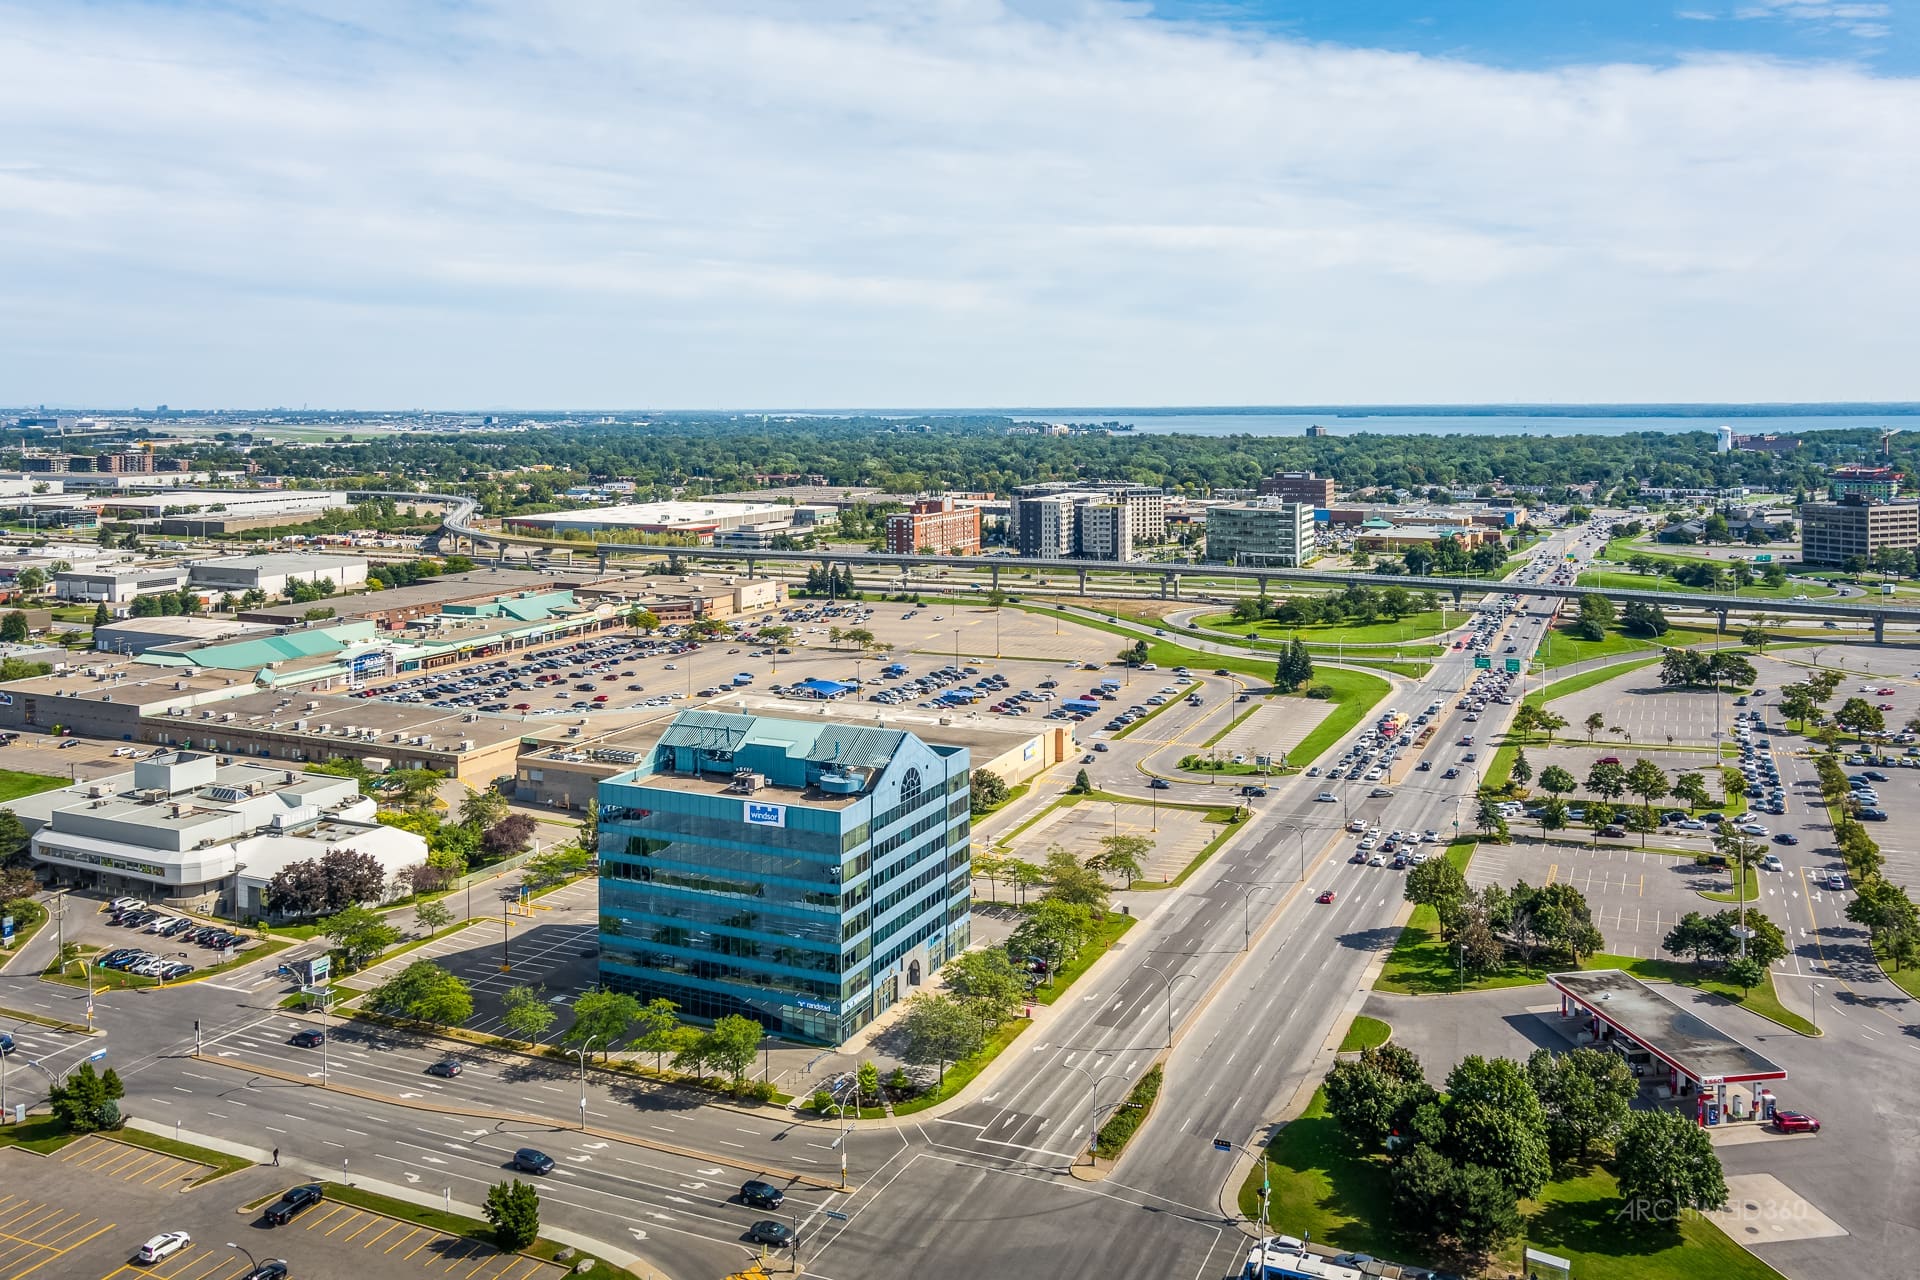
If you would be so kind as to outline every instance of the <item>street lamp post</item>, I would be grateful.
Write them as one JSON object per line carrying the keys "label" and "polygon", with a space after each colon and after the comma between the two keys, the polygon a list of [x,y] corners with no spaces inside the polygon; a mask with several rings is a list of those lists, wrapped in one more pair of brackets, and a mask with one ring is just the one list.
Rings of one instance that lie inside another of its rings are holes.
{"label": "street lamp post", "polygon": [[580,1068],[579,1080],[580,1088],[579,1104],[580,1116],[580,1127],[583,1132],[586,1128],[587,1099],[586,1092],[585,1061],[586,1055],[594,1041],[604,1037],[596,1035],[588,1038],[576,1051],[579,1058]]}
{"label": "street lamp post", "polygon": [[61,963],[61,973],[69,964],[78,964],[85,975],[88,987],[86,1014],[88,1029],[92,1032],[95,1006],[95,993],[93,968],[83,957]]}
{"label": "street lamp post", "polygon": [[1127,1079],[1125,1072],[1107,1072],[1096,1077],[1091,1067],[1065,1064],[1070,1069],[1086,1075],[1090,1082],[1088,1151],[1090,1168],[1097,1165],[1097,1140],[1099,1129],[1099,1112],[1097,1104],[1097,1092],[1099,1084],[1111,1079]]}
{"label": "street lamp post", "polygon": [[258,1262],[254,1255],[246,1248],[234,1242],[227,1242],[225,1247],[242,1252],[247,1258],[251,1269],[258,1270]]}
{"label": "street lamp post", "polygon": [[1167,1049],[1171,1050],[1174,1042],[1174,1028],[1172,998],[1173,985],[1178,981],[1191,979],[1196,976],[1192,974],[1177,974],[1170,976],[1151,965],[1143,964],[1141,968],[1161,978],[1166,987],[1166,1003]]}

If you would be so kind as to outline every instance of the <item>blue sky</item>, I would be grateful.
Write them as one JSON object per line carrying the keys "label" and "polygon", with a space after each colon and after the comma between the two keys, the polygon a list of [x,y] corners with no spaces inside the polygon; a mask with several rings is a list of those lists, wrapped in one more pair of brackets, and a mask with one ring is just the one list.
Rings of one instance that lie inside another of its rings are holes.
{"label": "blue sky", "polygon": [[1171,0],[0,0],[0,405],[790,408],[908,405],[1884,400],[1920,399],[1910,337],[1920,326],[1920,90],[1899,5],[1741,0],[1660,9],[1637,0],[1392,4]]}
{"label": "blue sky", "polygon": [[1912,22],[1902,23],[1898,4],[1876,0],[1821,2],[1817,0],[1697,0],[1437,0],[1433,3],[1402,3],[1391,0],[1153,0],[1152,13],[1169,20],[1233,26],[1274,35],[1454,58],[1503,67],[1534,68],[1614,61],[1660,64],[1713,55],[1860,61],[1886,73],[1907,74],[1916,69],[1916,47]]}

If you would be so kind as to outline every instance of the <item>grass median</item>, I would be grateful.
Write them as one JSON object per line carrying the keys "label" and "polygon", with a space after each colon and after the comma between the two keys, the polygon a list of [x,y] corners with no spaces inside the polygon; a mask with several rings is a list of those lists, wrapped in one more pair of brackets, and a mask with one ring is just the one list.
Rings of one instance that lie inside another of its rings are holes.
{"label": "grass median", "polygon": [[[482,1220],[414,1204],[338,1182],[322,1183],[326,1199],[380,1214],[458,1238],[474,1240],[497,1248],[491,1225]],[[633,1273],[575,1247],[563,1264],[557,1256],[568,1247],[542,1237],[520,1252],[524,1256],[562,1265],[577,1270],[583,1260],[592,1259],[591,1276],[606,1276],[610,1280],[637,1280]]]}

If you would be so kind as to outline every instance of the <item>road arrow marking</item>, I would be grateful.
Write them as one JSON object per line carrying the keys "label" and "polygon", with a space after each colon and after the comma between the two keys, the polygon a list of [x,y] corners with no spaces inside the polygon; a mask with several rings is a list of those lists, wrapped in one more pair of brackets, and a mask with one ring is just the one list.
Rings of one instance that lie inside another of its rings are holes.
{"label": "road arrow marking", "polygon": [[404,1171],[404,1176],[409,1183],[416,1183],[420,1181],[420,1175],[411,1171]]}

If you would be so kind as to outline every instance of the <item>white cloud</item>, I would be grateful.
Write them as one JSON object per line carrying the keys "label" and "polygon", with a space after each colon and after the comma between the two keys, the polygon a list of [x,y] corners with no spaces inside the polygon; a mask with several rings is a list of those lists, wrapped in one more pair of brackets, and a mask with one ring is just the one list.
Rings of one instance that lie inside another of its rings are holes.
{"label": "white cloud", "polygon": [[1884,20],[1893,17],[1893,6],[1886,3],[1829,3],[1806,0],[1758,0],[1735,9],[1734,16],[1740,20],[1778,19],[1811,24],[1826,30],[1840,32],[1867,40],[1882,40],[1892,35],[1892,27]]}
{"label": "white cloud", "polygon": [[0,8],[11,37],[0,93],[8,140],[0,159],[0,400],[198,404],[774,405],[1909,397],[1920,180],[1910,165],[1920,86],[1847,68],[1719,58],[1664,69],[1619,65],[1534,73],[1155,23],[1136,12],[1065,0],[1017,13],[990,0],[792,5],[606,2],[445,8],[363,4],[263,10],[121,6]]}

